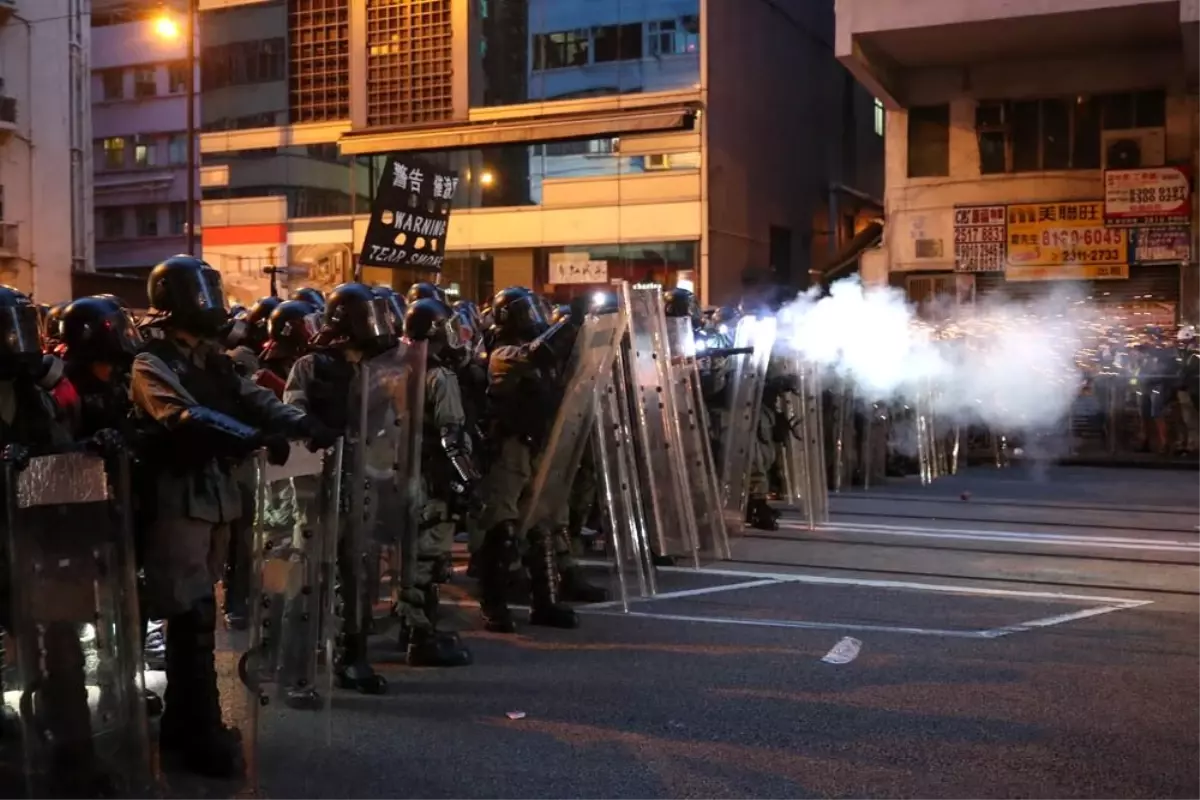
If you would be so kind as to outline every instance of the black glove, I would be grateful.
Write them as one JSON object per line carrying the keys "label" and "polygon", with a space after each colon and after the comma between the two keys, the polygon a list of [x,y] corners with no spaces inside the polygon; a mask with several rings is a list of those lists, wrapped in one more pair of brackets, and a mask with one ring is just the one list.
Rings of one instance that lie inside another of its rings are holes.
{"label": "black glove", "polygon": [[277,466],[282,466],[286,464],[290,454],[290,442],[285,436],[274,434],[263,437],[262,446],[266,450],[268,463]]}
{"label": "black glove", "polygon": [[313,415],[307,415],[302,422],[302,429],[308,440],[308,449],[312,452],[327,449],[335,445],[340,436],[340,432],[327,426]]}
{"label": "black glove", "polygon": [[0,459],[13,465],[19,471],[24,469],[28,466],[31,456],[29,449],[20,444],[8,444],[0,454]]}
{"label": "black glove", "polygon": [[125,439],[119,431],[109,428],[105,428],[96,432],[90,440],[89,447],[106,459],[115,458],[127,449]]}
{"label": "black glove", "polygon": [[570,301],[570,312],[568,318],[569,323],[576,327],[580,327],[584,324],[587,315],[590,309],[590,299],[585,296],[577,296]]}

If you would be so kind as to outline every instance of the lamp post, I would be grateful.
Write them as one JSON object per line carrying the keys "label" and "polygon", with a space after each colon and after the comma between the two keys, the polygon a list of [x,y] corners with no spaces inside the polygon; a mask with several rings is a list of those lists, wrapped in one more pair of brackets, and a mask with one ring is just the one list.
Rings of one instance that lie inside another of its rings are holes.
{"label": "lamp post", "polygon": [[180,25],[173,15],[165,13],[155,20],[154,29],[157,35],[166,40],[176,40],[181,36],[186,36],[186,78],[185,82],[186,108],[185,136],[187,145],[186,164],[186,210],[185,214],[186,250],[189,255],[196,255],[196,187],[197,153],[195,107],[197,90],[196,81],[197,60],[195,51],[197,0],[184,0],[186,8],[184,25]]}

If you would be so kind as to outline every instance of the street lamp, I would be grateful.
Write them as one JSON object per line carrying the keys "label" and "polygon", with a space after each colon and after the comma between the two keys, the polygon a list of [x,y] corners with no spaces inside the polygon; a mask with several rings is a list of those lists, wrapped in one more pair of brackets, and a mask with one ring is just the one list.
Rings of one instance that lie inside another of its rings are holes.
{"label": "street lamp", "polygon": [[176,15],[166,12],[156,17],[153,24],[154,34],[165,41],[176,41],[182,36],[186,36],[186,112],[185,135],[187,146],[186,171],[186,249],[188,254],[195,255],[196,245],[195,229],[196,185],[196,121],[195,117],[197,60],[195,49],[195,28],[197,0],[184,0],[186,7],[185,18],[182,25]]}

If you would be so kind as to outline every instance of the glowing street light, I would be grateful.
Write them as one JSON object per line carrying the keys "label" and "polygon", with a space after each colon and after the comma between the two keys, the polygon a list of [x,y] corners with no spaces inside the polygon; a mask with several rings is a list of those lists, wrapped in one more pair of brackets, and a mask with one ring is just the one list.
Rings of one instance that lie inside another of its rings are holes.
{"label": "glowing street light", "polygon": [[178,39],[181,35],[181,27],[178,21],[173,17],[165,14],[156,18],[154,22],[154,31],[157,36],[163,39],[170,40]]}

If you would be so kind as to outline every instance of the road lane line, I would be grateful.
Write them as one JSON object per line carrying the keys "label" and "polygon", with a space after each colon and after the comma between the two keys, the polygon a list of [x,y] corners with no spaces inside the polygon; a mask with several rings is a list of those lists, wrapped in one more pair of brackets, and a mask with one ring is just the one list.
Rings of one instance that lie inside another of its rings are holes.
{"label": "road lane line", "polygon": [[[816,532],[840,533],[857,533],[926,538],[1023,543],[1056,546],[1135,550],[1200,553],[1200,542],[1195,543],[1173,540],[1136,539],[1132,538],[1076,536],[1027,532],[926,528],[845,523],[830,523],[816,527]],[[792,530],[809,531],[808,525],[781,520],[780,527]]]}
{"label": "road lane line", "polygon": [[810,622],[787,620],[701,616],[632,611],[627,612],[603,610],[592,612],[588,605],[577,608],[580,613],[627,618],[631,617],[655,620],[772,628],[818,630],[843,630],[976,639],[995,638],[984,635],[989,631],[975,630],[951,630],[845,623]]}
{"label": "road lane line", "polygon": [[987,638],[996,638],[1030,630],[1055,626],[1074,621],[1115,612],[1149,605],[1153,601],[1129,601],[1131,602],[1101,606],[1010,625],[984,631],[983,635]]}
{"label": "road lane line", "polygon": [[[763,579],[733,584],[723,584],[717,586],[667,592],[645,597],[629,597],[629,603],[643,603],[655,601],[699,596],[743,589],[755,588],[772,585],[778,585],[782,582],[774,579]],[[585,607],[589,609],[602,609],[622,605],[622,600],[613,600],[600,603],[589,604]]]}

